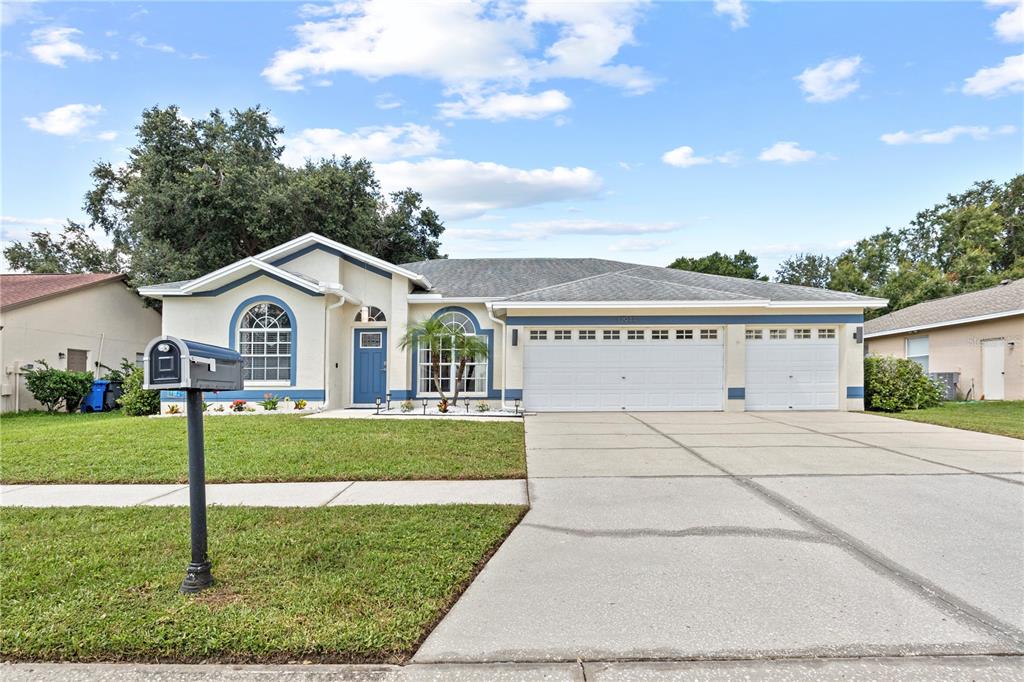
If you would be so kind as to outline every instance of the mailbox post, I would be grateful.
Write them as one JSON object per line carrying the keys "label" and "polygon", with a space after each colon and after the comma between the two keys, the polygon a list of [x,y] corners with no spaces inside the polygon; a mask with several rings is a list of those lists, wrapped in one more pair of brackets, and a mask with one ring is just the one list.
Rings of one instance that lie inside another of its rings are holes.
{"label": "mailbox post", "polygon": [[213,584],[208,548],[202,396],[204,390],[240,390],[243,386],[243,362],[240,354],[234,350],[191,341],[186,341],[170,336],[161,336],[149,342],[144,355],[144,388],[158,390],[185,390],[188,434],[189,501],[190,510],[191,558],[186,570],[186,576],[178,591],[185,594],[197,593]]}

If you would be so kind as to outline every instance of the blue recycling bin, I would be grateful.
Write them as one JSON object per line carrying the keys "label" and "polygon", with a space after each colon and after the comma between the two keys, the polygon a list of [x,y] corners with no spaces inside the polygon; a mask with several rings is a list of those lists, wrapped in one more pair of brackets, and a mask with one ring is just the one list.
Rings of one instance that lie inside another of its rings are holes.
{"label": "blue recycling bin", "polygon": [[91,389],[84,399],[80,409],[82,413],[95,412],[102,412],[105,408],[105,395],[108,389],[109,380],[99,379],[93,382]]}

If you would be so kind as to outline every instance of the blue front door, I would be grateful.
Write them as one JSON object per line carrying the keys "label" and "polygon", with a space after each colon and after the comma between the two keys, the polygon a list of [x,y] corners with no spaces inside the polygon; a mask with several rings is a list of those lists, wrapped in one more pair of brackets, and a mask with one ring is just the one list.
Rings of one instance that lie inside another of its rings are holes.
{"label": "blue front door", "polygon": [[373,404],[378,396],[383,402],[386,391],[386,364],[387,330],[379,329],[355,329],[354,334],[353,404]]}

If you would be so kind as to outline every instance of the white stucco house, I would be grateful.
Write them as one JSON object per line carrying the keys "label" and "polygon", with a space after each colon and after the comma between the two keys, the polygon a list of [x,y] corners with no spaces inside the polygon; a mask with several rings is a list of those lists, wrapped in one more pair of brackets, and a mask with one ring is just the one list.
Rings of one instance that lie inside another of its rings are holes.
{"label": "white stucco house", "polygon": [[[486,339],[491,354],[469,365],[462,394],[468,399],[510,403],[518,398],[528,411],[635,410],[863,410],[863,310],[884,305],[886,301],[852,294],[590,258],[443,259],[395,265],[312,232],[193,280],[144,287],[139,293],[163,300],[163,332],[182,338],[237,348],[246,357],[246,390],[206,396],[208,401],[259,400],[268,392],[332,408],[370,406],[376,398],[396,400],[435,398],[424,348],[401,349],[398,342],[410,324],[432,316]],[[442,366],[441,376],[446,385],[454,375],[453,366]]]}

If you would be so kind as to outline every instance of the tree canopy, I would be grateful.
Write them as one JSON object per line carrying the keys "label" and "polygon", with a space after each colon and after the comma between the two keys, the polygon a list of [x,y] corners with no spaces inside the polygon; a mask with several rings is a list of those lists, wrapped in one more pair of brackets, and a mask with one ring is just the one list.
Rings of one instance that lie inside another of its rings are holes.
{"label": "tree canopy", "polygon": [[126,164],[97,163],[91,173],[92,185],[84,204],[91,228],[101,230],[112,239],[112,248],[99,247],[81,226],[70,222],[60,237],[34,232],[28,242],[11,244],[4,253],[12,267],[33,272],[76,272],[114,269],[128,273],[132,286],[192,278],[263,251],[304,233],[315,232],[395,263],[442,257],[439,251],[443,223],[412,188],[384,195],[369,161],[345,157],[308,163],[297,169],[281,163],[280,128],[272,123],[269,111],[256,107],[223,114],[216,109],[203,119],[186,119],[175,106],[145,110]]}
{"label": "tree canopy", "polygon": [[681,257],[672,262],[668,267],[676,269],[750,279],[766,281],[769,277],[759,274],[757,258],[744,250],[740,250],[737,254],[733,255],[724,254],[717,251],[709,255],[695,258]]}

